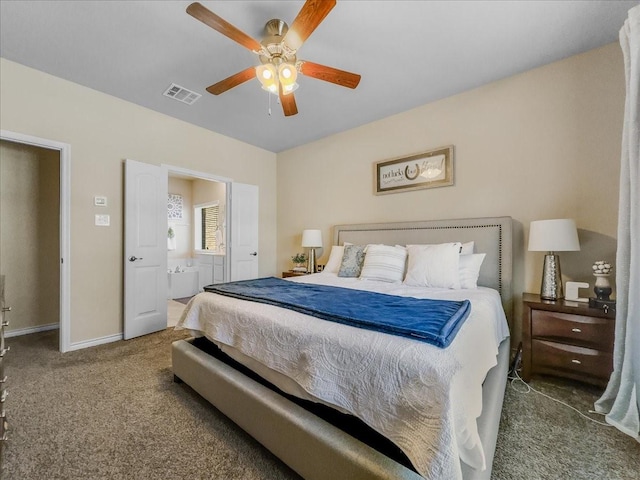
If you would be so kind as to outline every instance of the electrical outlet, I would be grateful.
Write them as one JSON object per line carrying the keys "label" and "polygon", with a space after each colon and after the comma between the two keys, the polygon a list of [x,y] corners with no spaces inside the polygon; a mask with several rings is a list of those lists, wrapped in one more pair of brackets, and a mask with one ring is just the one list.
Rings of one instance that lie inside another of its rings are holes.
{"label": "electrical outlet", "polygon": [[318,265],[316,266],[317,272],[320,272],[324,270],[324,265],[320,264],[316,264]]}

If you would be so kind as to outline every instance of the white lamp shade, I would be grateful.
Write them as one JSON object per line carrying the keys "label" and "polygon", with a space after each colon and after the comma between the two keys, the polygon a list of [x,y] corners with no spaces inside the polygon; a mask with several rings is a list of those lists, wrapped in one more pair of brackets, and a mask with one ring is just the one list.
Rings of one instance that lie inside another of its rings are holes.
{"label": "white lamp shade", "polygon": [[301,247],[317,248],[322,248],[322,234],[321,230],[314,230],[310,229],[308,230],[304,230],[302,236],[302,242]]}
{"label": "white lamp shade", "polygon": [[530,223],[529,241],[528,248],[529,251],[546,251],[550,252],[563,251],[580,251],[580,246],[575,221],[571,219],[554,219],[550,220],[544,220],[534,221]]}

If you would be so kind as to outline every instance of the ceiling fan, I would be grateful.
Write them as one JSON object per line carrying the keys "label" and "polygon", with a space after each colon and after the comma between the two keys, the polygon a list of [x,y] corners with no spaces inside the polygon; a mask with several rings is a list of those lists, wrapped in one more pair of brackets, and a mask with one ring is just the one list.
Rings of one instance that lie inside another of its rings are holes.
{"label": "ceiling fan", "polygon": [[298,88],[297,79],[298,73],[349,88],[356,88],[360,80],[360,75],[311,62],[297,59],[296,53],[305,41],[324,19],[336,4],[336,0],[307,0],[290,27],[280,19],[269,20],[265,26],[265,37],[259,42],[238,29],[196,1],[186,8],[188,14],[258,55],[262,64],[256,67],[250,67],[206,88],[210,94],[219,95],[255,77],[261,82],[263,89],[279,96],[285,116],[296,115],[298,112],[293,92]]}

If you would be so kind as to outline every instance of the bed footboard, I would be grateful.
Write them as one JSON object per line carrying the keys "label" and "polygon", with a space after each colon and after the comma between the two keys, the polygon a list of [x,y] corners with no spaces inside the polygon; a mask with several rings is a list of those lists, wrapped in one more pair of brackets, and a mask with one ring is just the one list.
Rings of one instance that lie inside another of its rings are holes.
{"label": "bed footboard", "polygon": [[299,474],[307,480],[332,480],[338,478],[347,478],[355,480],[391,479],[408,480],[422,480],[418,474],[394,461],[334,426],[253,380],[217,359],[193,346],[190,339],[174,342],[172,347],[173,374],[187,384]]}
{"label": "bed footboard", "polygon": [[[420,480],[421,476],[264,386],[192,345],[193,339],[174,342],[172,346],[172,357],[174,378],[187,384],[299,474],[307,480],[330,480],[341,478],[369,480],[375,479]],[[478,420],[479,433],[484,446],[488,468],[482,472],[474,470],[462,463],[463,479],[468,480],[490,479],[494,453],[506,382],[509,356],[509,338],[500,345],[497,365],[488,374],[483,387],[483,414]]]}

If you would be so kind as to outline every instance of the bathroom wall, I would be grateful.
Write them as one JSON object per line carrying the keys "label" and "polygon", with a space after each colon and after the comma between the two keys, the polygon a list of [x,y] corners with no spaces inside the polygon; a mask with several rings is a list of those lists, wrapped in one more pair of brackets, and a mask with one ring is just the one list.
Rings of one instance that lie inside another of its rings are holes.
{"label": "bathroom wall", "polygon": [[192,230],[193,204],[193,181],[189,179],[184,179],[170,176],[168,180],[168,193],[182,196],[182,219],[168,218],[168,226],[172,228],[175,235],[174,240],[175,250],[168,250],[168,262],[170,266],[173,262],[171,261],[177,259],[191,258],[193,255],[193,234]]}
{"label": "bathroom wall", "polygon": [[[193,179],[193,201],[194,205],[204,204],[218,201],[219,207],[219,221],[224,223],[224,217],[226,210],[226,184],[221,182],[217,182],[198,179]],[[225,268],[226,264],[224,256],[224,246],[217,254],[196,254],[195,256],[200,272],[200,287],[214,283],[219,283],[225,280]],[[225,237],[224,226],[223,228],[223,238]]]}

